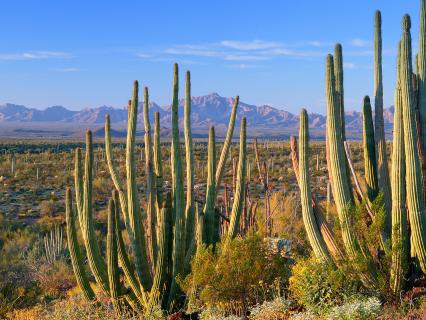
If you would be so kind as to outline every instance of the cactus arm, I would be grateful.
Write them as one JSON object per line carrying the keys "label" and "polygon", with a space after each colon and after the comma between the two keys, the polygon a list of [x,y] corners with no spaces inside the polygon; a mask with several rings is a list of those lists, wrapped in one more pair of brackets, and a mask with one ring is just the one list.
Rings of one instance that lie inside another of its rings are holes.
{"label": "cactus arm", "polygon": [[90,285],[87,274],[82,263],[82,257],[80,248],[78,244],[77,237],[77,233],[75,225],[75,215],[72,206],[72,199],[71,190],[67,187],[66,194],[66,226],[68,245],[72,266],[76,277],[77,283],[85,298],[90,301],[94,300],[96,298],[95,294]]}
{"label": "cactus arm", "polygon": [[194,202],[194,158],[192,137],[191,128],[191,86],[190,73],[191,72],[187,71],[185,81],[185,92],[184,115],[184,129],[185,143],[186,153],[185,151],[186,159],[186,184],[187,188],[186,195],[186,207],[185,211],[186,229],[186,251],[188,251],[192,241],[194,237],[195,219]]}
{"label": "cactus arm", "polygon": [[[333,257],[336,262],[343,259],[344,255],[337,243],[335,239],[335,235],[327,223],[314,195],[312,195],[312,206],[316,221],[319,228],[329,251]],[[291,156],[293,168],[296,178],[298,185],[300,185],[299,170],[298,150],[297,145],[297,139],[293,136],[290,137]]]}
{"label": "cactus arm", "polygon": [[[135,275],[128,256],[122,235],[120,227],[120,219],[119,214],[115,214],[115,227],[117,234],[117,243],[118,259],[125,276],[125,278],[128,284],[141,305],[146,305],[147,301],[146,293],[141,285]],[[118,190],[114,190],[112,195],[116,208],[117,212],[119,212],[119,195],[117,191]]]}
{"label": "cactus arm", "polygon": [[121,293],[118,264],[117,245],[117,238],[115,218],[115,212],[116,210],[114,200],[110,198],[108,206],[108,221],[107,244],[107,265],[109,285],[111,301],[116,312],[121,313],[120,301],[119,300]]}
{"label": "cactus arm", "polygon": [[236,96],[234,101],[228,126],[226,135],[218,164],[217,165],[216,174],[215,191],[216,196],[219,190],[224,171],[226,162],[231,145],[234,129],[239,101],[239,96]]}
{"label": "cactus arm", "polygon": [[379,190],[377,174],[376,152],[374,136],[374,131],[371,106],[369,97],[365,95],[363,105],[363,143],[364,159],[365,177],[367,188],[367,192],[369,200],[372,201],[377,197]]}
{"label": "cactus arm", "polygon": [[299,170],[299,181],[302,210],[302,215],[307,235],[312,248],[317,259],[324,263],[333,263],[324,240],[321,234],[316,221],[312,206],[312,196],[310,188],[309,163],[309,142],[308,119],[307,111],[303,108],[300,114],[299,141],[299,159],[300,163]]}
{"label": "cactus arm", "polygon": [[395,92],[394,103],[395,108],[394,115],[393,143],[392,154],[392,168],[391,172],[392,190],[392,258],[390,284],[392,290],[395,294],[399,294],[403,288],[404,280],[404,276],[407,270],[407,246],[408,248],[407,227],[405,178],[404,130],[403,123],[401,100],[401,90],[399,78],[400,60],[400,47],[399,47],[397,67],[397,80]]}
{"label": "cactus arm", "polygon": [[160,130],[160,116],[159,112],[155,112],[154,117],[154,146],[153,150],[154,162],[154,171],[156,178],[157,202],[158,209],[161,207],[162,199],[163,178],[162,161],[161,151]]}
{"label": "cactus arm", "polygon": [[382,52],[381,19],[381,15],[380,11],[376,11],[375,16],[374,47],[374,83],[375,105],[375,134],[377,167],[378,183],[379,190],[383,191],[383,199],[385,210],[384,233],[385,237],[389,237],[391,230],[391,209],[392,205],[390,180],[386,147],[383,112],[383,92],[382,69]]}
{"label": "cactus arm", "polygon": [[229,245],[230,241],[237,235],[239,228],[239,223],[241,212],[243,207],[245,191],[246,183],[245,185],[246,171],[246,119],[244,116],[241,121],[240,136],[240,145],[238,165],[237,174],[237,178],[236,187],[229,225],[228,229],[228,233],[225,242],[225,248]]}
{"label": "cactus arm", "polygon": [[338,112],[339,114],[341,126],[341,136],[343,140],[346,140],[345,129],[345,123],[344,100],[344,84],[343,61],[342,46],[339,42],[335,47],[334,56],[334,70],[337,101],[339,108]]}
{"label": "cactus arm", "polygon": [[400,74],[404,131],[404,142],[406,170],[406,181],[407,205],[408,209],[414,249],[417,255],[421,269],[426,272],[426,222],[424,198],[422,189],[421,170],[420,163],[416,146],[416,133],[415,122],[413,88],[412,78],[411,37],[410,33],[411,23],[410,18],[407,14],[403,20],[403,32],[401,44],[401,55]]}
{"label": "cactus arm", "polygon": [[128,126],[126,146],[126,167],[127,183],[128,211],[130,226],[128,229],[133,251],[134,252],[136,273],[140,281],[145,288],[149,288],[151,283],[150,268],[145,248],[145,233],[142,227],[141,214],[141,209],[139,204],[136,180],[135,144],[138,101],[138,82],[135,80],[133,88],[133,96],[130,108]]}
{"label": "cactus arm", "polygon": [[145,145],[145,167],[146,171],[147,193],[147,223],[148,253],[151,261],[156,261],[157,246],[156,241],[156,226],[157,222],[156,211],[156,202],[155,181],[153,165],[153,152],[150,121],[149,116],[149,99],[148,88],[144,87],[144,95],[143,112],[145,133],[144,137]]}
{"label": "cactus arm", "polygon": [[84,227],[82,228],[84,241],[88,259],[92,272],[104,293],[108,295],[109,291],[108,278],[106,268],[106,264],[101,255],[99,245],[97,241],[93,223],[92,193],[93,169],[93,158],[92,135],[91,131],[89,129],[86,134],[86,147],[85,164],[84,187],[84,194],[83,215],[82,220],[84,223]]}
{"label": "cactus arm", "polygon": [[[105,117],[105,151],[107,163],[109,169],[110,175],[115,187],[118,191],[122,212],[126,226],[126,227],[130,228],[130,223],[128,213],[128,207],[126,195],[123,188],[123,185],[118,176],[117,171],[113,163],[113,155],[112,150],[111,135],[110,116],[107,114]],[[129,110],[130,112],[130,107]]]}
{"label": "cactus arm", "polygon": [[419,43],[418,47],[419,49],[418,53],[417,66],[418,90],[418,106],[420,114],[420,120],[422,131],[423,150],[426,150],[426,0],[421,0],[420,22]]}
{"label": "cactus arm", "polygon": [[172,283],[168,301],[168,306],[171,306],[175,298],[177,288],[176,277],[183,269],[183,265],[185,246],[185,223],[184,200],[183,173],[182,161],[180,149],[178,118],[178,65],[175,63],[174,68],[173,93],[172,104],[172,138],[171,153],[172,175],[173,205],[175,220],[175,227],[173,249],[173,259]]}
{"label": "cactus arm", "polygon": [[84,193],[83,188],[84,190],[83,184],[84,186],[83,179],[82,160],[81,149],[76,147],[75,156],[74,179],[76,198],[76,204],[79,223],[81,229],[82,231],[84,226],[84,222],[82,219],[84,215],[83,211],[84,209]]}
{"label": "cactus arm", "polygon": [[215,134],[214,127],[210,127],[209,133],[208,150],[208,175],[207,179],[206,200],[206,204],[204,213],[205,217],[206,233],[206,240],[207,244],[214,244],[215,214],[215,183],[216,161]]}

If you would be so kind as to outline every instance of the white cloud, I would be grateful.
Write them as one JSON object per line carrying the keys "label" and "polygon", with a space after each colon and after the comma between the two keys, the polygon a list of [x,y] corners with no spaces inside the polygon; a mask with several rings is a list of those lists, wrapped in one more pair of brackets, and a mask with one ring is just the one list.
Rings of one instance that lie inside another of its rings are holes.
{"label": "white cloud", "polygon": [[220,42],[221,45],[227,48],[228,48],[247,51],[248,50],[257,50],[273,48],[279,47],[282,46],[278,43],[272,42],[267,42],[259,40],[247,41],[235,41],[225,40]]}
{"label": "white cloud", "polygon": [[72,56],[69,54],[64,52],[46,51],[36,51],[32,52],[12,53],[0,53],[0,60],[8,60],[12,61],[27,60],[40,60],[64,58],[69,58]]}
{"label": "white cloud", "polygon": [[350,46],[359,47],[365,47],[369,45],[370,44],[369,41],[364,40],[359,38],[354,38],[356,39],[352,39],[350,43],[352,45]]}
{"label": "white cloud", "polygon": [[153,55],[142,53],[137,54],[138,57],[143,58],[151,58],[152,56]]}
{"label": "white cloud", "polygon": [[227,66],[230,68],[237,69],[255,69],[263,67],[259,65],[243,64],[237,64],[235,65],[231,65]]}
{"label": "white cloud", "polygon": [[343,67],[346,69],[356,69],[357,67],[354,63],[346,62],[347,63],[343,63]]}
{"label": "white cloud", "polygon": [[261,61],[270,59],[269,57],[260,55],[236,55],[230,54],[232,55],[226,55],[224,58],[225,60],[230,61]]}

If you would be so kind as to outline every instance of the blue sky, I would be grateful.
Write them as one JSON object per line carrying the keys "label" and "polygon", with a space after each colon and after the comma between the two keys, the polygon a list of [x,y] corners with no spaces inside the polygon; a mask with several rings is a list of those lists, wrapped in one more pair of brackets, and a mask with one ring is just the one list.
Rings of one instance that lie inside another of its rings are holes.
{"label": "blue sky", "polygon": [[341,42],[344,50],[346,109],[360,109],[363,95],[373,93],[373,54],[372,50],[374,11],[380,8],[383,17],[384,89],[386,107],[392,104],[395,75],[396,46],[401,33],[401,17],[408,12],[412,17],[413,51],[417,48],[418,21],[420,1],[376,0],[318,0],[295,1],[286,0],[244,1],[240,0],[190,1],[71,1],[16,0],[2,2],[0,21],[0,103],[11,102],[39,108],[55,105],[62,105],[72,109],[105,105],[123,108],[131,92],[132,81],[136,79],[150,88],[151,99],[163,105],[171,102],[172,64],[178,61],[182,81],[185,69],[191,70],[193,96],[217,92],[225,97],[239,94],[242,101],[255,104],[268,104],[297,113],[302,106],[313,112],[325,113],[324,84],[324,63],[326,54],[332,52],[335,42]]}

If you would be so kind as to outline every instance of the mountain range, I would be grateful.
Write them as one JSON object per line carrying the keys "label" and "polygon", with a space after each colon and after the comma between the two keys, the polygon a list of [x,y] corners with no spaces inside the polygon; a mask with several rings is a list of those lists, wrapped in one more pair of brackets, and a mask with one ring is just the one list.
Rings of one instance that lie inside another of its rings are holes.
{"label": "mountain range", "polygon": [[[20,105],[8,103],[0,106],[0,123],[9,127],[13,125],[20,134],[27,132],[37,132],[43,137],[43,124],[52,127],[75,128],[76,131],[81,131],[83,127],[87,127],[101,129],[106,113],[110,115],[112,124],[117,129],[113,132],[116,137],[121,137],[125,130],[127,118],[127,108],[116,108],[105,106],[94,108],[88,108],[78,111],[73,111],[61,106],[54,106],[41,110]],[[238,109],[237,124],[244,115],[247,119],[247,124],[252,134],[267,136],[284,136],[297,133],[299,121],[299,115],[267,105],[258,106],[240,101]],[[213,125],[218,133],[224,133],[227,127],[234,99],[220,96],[217,92],[204,96],[192,97],[191,104],[191,120],[194,133],[202,136],[206,134],[208,127]],[[161,106],[151,101],[150,106],[150,117],[153,121],[154,112],[158,111],[160,115],[162,131],[169,132],[171,117],[171,105]],[[349,132],[358,133],[362,131],[362,113],[357,111],[350,111],[345,114],[346,127]],[[309,116],[309,126],[320,137],[325,128],[326,116],[312,112]],[[384,109],[384,119],[386,132],[391,132],[393,124],[393,107]],[[179,103],[179,115],[182,123],[183,119],[183,98]],[[143,123],[142,104],[139,105],[138,123]],[[45,128],[47,137],[49,136],[47,128]],[[32,127],[38,127],[37,131]]]}

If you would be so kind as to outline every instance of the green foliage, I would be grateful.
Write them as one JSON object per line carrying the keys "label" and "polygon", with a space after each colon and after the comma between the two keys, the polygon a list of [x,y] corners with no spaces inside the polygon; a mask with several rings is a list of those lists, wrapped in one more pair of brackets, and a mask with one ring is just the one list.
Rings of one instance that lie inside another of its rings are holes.
{"label": "green foliage", "polygon": [[231,241],[225,252],[222,246],[217,246],[214,252],[211,247],[201,247],[192,261],[192,271],[185,279],[180,281],[182,289],[191,297],[190,306],[196,306],[209,309],[214,306],[219,309],[233,312],[238,311],[244,313],[247,307],[254,305],[258,302],[270,298],[287,282],[289,274],[289,265],[283,258],[269,254],[267,245],[258,235],[249,235],[246,239],[237,238]]}
{"label": "green foliage", "polygon": [[381,309],[381,304],[379,300],[374,297],[359,299],[346,303],[341,306],[337,306],[332,309],[327,316],[327,319],[334,320],[373,320],[377,318],[380,313]]}
{"label": "green foliage", "polygon": [[292,275],[289,280],[289,288],[291,295],[300,305],[317,314],[323,314],[332,307],[336,305],[340,305],[359,292],[360,286],[360,282],[352,278],[350,270],[345,270],[345,268],[336,268],[332,265],[320,263],[313,257],[308,259],[302,259],[297,262],[292,269]]}

